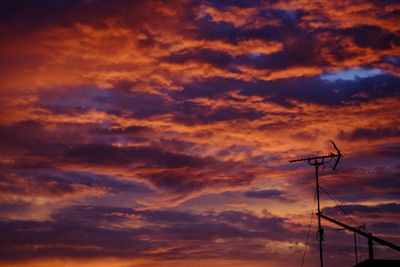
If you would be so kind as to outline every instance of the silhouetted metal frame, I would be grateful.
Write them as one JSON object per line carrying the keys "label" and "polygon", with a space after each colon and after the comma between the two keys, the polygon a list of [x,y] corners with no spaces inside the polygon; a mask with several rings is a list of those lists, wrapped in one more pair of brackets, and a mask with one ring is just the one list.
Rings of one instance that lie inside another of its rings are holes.
{"label": "silhouetted metal frame", "polygon": [[372,260],[374,259],[373,246],[373,242],[371,241],[374,241],[380,244],[388,247],[393,249],[397,251],[400,251],[400,247],[394,244],[377,237],[372,235],[371,233],[367,233],[360,230],[354,227],[349,226],[341,222],[340,222],[318,212],[316,215],[320,218],[321,217],[331,222],[336,224],[365,237],[368,238],[369,259]]}
{"label": "silhouetted metal frame", "polygon": [[[319,180],[318,173],[320,166],[322,166],[326,163],[331,162],[335,157],[336,159],[333,169],[335,171],[337,167],[342,156],[341,152],[333,141],[330,141],[337,153],[330,153],[329,155],[313,157],[292,160],[288,161],[291,163],[298,162],[302,162],[306,161],[310,165],[315,167],[316,186],[317,202],[317,213],[320,214],[320,207]],[[320,262],[320,266],[323,267],[323,249],[324,229],[322,228],[320,216],[318,216],[318,233]],[[327,162],[324,160],[329,160]]]}

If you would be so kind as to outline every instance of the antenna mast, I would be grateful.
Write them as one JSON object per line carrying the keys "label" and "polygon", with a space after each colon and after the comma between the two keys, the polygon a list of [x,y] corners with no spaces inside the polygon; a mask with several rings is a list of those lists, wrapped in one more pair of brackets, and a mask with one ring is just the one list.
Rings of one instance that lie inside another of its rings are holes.
{"label": "antenna mast", "polygon": [[[310,166],[314,166],[315,168],[316,185],[317,205],[318,214],[320,214],[320,206],[319,183],[319,179],[318,175],[320,166],[322,166],[326,163],[331,162],[336,157],[335,163],[332,169],[336,170],[338,164],[342,156],[341,152],[333,141],[330,141],[337,153],[330,153],[329,155],[313,157],[291,160],[288,162],[292,163],[297,162],[302,162],[307,161]],[[323,245],[322,247],[324,231],[321,225],[321,216],[318,216],[318,238],[319,242],[320,260],[320,266],[323,267]]]}

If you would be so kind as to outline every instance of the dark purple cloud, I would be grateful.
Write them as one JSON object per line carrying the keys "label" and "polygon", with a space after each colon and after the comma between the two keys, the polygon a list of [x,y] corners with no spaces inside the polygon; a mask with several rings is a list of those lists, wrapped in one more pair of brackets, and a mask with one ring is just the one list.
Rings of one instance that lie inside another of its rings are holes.
{"label": "dark purple cloud", "polygon": [[228,7],[232,7],[232,6],[245,8],[248,7],[255,7],[260,6],[261,3],[266,2],[271,2],[269,3],[278,2],[274,0],[262,1],[264,0],[241,0],[237,1],[221,0],[206,0],[207,4],[212,6],[215,7],[223,9]]}
{"label": "dark purple cloud", "polygon": [[209,112],[207,107],[196,106],[194,107],[188,107],[188,112],[181,113],[177,113],[174,117],[174,121],[187,125],[203,124],[207,124],[215,122],[228,121],[239,119],[250,120],[254,120],[263,117],[263,113],[256,110],[252,108],[246,108],[242,110],[237,109],[232,107],[228,107],[220,108],[214,111]]}
{"label": "dark purple cloud", "polygon": [[[105,229],[77,223],[71,224],[67,222],[43,222],[21,221],[13,221],[9,222],[2,222],[1,225],[3,239],[1,245],[4,249],[1,250],[1,258],[13,260],[25,258],[56,257],[100,257],[106,254],[110,256],[123,256],[134,255],[152,248],[151,243],[142,240],[138,237],[139,233],[135,231]],[[38,250],[33,248],[43,246]],[[121,251],[130,251],[124,253]]]}
{"label": "dark purple cloud", "polygon": [[60,90],[56,92],[49,90],[43,91],[38,101],[38,105],[56,114],[66,114],[74,116],[91,109],[103,111],[112,115],[125,116],[133,116],[139,118],[147,118],[156,115],[170,113],[170,105],[167,104],[166,99],[159,95],[141,92],[132,92],[127,89],[125,83],[116,83],[114,91],[105,90],[101,88],[70,88],[70,90]]}
{"label": "dark purple cloud", "polygon": [[42,124],[36,121],[31,120],[27,121],[22,121],[15,123],[11,125],[0,125],[0,135],[2,140],[3,140],[0,144],[3,150],[23,149],[34,150],[38,148],[42,145],[45,132]]}
{"label": "dark purple cloud", "polygon": [[0,191],[3,195],[22,196],[29,196],[57,198],[80,196],[82,194],[95,195],[103,193],[117,194],[126,192],[138,194],[147,194],[153,192],[143,184],[119,179],[115,177],[97,174],[88,172],[68,171],[47,167],[48,168],[34,168],[28,169],[23,167],[10,165],[1,165],[2,173]]}
{"label": "dark purple cloud", "polygon": [[139,134],[145,132],[149,132],[147,131],[152,130],[148,127],[144,126],[143,126],[134,125],[125,127],[105,128],[94,128],[92,131],[92,133],[102,134],[109,135],[134,135]]}
{"label": "dark purple cloud", "polygon": [[[145,5],[147,4],[136,1],[119,0],[115,1],[101,0],[92,1],[76,0],[62,0],[57,2],[49,0],[39,0],[34,3],[28,0],[15,0],[4,4],[1,15],[2,19],[0,21],[3,25],[12,25],[15,30],[23,33],[27,33],[49,27],[74,27],[76,23],[83,23],[92,25],[98,28],[106,28],[107,26],[102,19],[119,16],[122,21],[132,27],[137,26],[142,24],[145,18],[158,12],[155,10],[146,10]],[[135,12],[135,16],[131,16],[131,12]],[[160,12],[159,17],[163,16]],[[129,8],[130,12],[127,11]]]}
{"label": "dark purple cloud", "polygon": [[[367,216],[370,214],[375,214],[381,218],[384,219],[387,215],[384,214],[388,213],[397,217],[399,213],[400,215],[400,204],[396,203],[389,203],[387,204],[381,204],[372,206],[362,205],[342,205],[342,208],[350,214],[357,214],[361,215],[363,214]],[[329,215],[336,215],[340,214],[341,210],[336,207],[329,207],[323,209],[323,212]]]}
{"label": "dark purple cloud", "polygon": [[[261,82],[250,84],[243,89],[242,94],[247,95],[255,95],[264,96],[267,101],[272,101],[284,105],[286,101],[292,99],[307,103],[315,103],[323,105],[346,105],[347,102],[363,102],[379,98],[396,95],[398,92],[398,87],[397,85],[399,78],[395,76],[385,75],[381,75],[371,78],[357,79],[353,81],[347,81],[339,80],[335,82],[329,82],[316,78],[294,78],[268,82]],[[360,97],[359,93],[365,93],[366,97]],[[378,87],[382,89],[378,91],[374,89]],[[305,90],[309,93],[304,94]]]}
{"label": "dark purple cloud", "polygon": [[400,129],[399,129],[395,127],[384,127],[382,128],[371,128],[373,129],[365,128],[358,128],[349,133],[343,131],[339,134],[339,138],[343,139],[352,140],[361,140],[359,139],[372,140],[381,139],[400,136]]}
{"label": "dark purple cloud", "polygon": [[[341,80],[331,81],[323,80],[318,77],[305,77],[265,81],[245,82],[233,79],[226,79],[216,78],[185,85],[184,90],[180,92],[173,92],[172,96],[178,100],[191,99],[198,97],[217,98],[225,98],[227,93],[237,90],[243,95],[248,96],[261,96],[265,98],[265,102],[274,102],[287,107],[293,106],[289,101],[294,100],[304,103],[313,103],[330,106],[343,105],[348,105],[355,102],[365,102],[386,97],[398,95],[398,88],[399,78],[395,76],[381,74],[373,77],[360,78],[352,80]],[[185,102],[177,111],[187,114],[195,113],[200,115],[203,111],[203,107],[190,102]],[[381,90],[375,90],[378,86]],[[230,97],[229,100],[235,100]],[[249,118],[253,117],[250,114]]]}
{"label": "dark purple cloud", "polygon": [[178,64],[184,64],[192,61],[197,62],[208,63],[217,67],[221,68],[225,68],[230,64],[232,60],[232,56],[226,53],[222,52],[215,51],[210,49],[194,50],[190,50],[186,49],[186,50],[179,51],[166,57],[159,58],[162,62],[166,62]]}
{"label": "dark purple cloud", "polygon": [[258,191],[248,191],[244,192],[244,196],[250,198],[256,198],[269,199],[267,198],[274,199],[281,199],[285,192],[280,190],[262,190]]}
{"label": "dark purple cloud", "polygon": [[175,168],[186,167],[199,168],[211,163],[216,162],[211,158],[197,158],[192,156],[181,154],[166,152],[159,148],[155,147],[147,147],[143,146],[131,147],[120,147],[104,144],[87,144],[83,145],[78,145],[71,147],[68,151],[66,156],[73,161],[77,161],[80,163],[84,163],[98,165],[112,165],[121,166],[136,163],[146,163],[150,166],[153,165],[156,167]]}
{"label": "dark purple cloud", "polygon": [[[2,239],[1,244],[4,249],[1,256],[4,259],[15,259],[19,256],[25,258],[71,256],[78,257],[94,257],[113,256],[132,257],[145,256],[155,250],[175,244],[183,245],[179,249],[162,253],[158,256],[169,258],[186,258],[191,250],[190,258],[207,257],[212,256],[218,258],[227,256],[223,252],[224,244],[215,241],[220,240],[230,240],[231,246],[228,251],[240,251],[249,244],[242,244],[241,240],[263,239],[266,243],[269,240],[295,240],[299,235],[283,226],[284,220],[278,217],[262,218],[248,212],[231,212],[200,214],[174,211],[138,211],[131,209],[96,207],[85,207],[74,207],[62,210],[53,216],[53,220],[48,222],[19,221],[1,222]],[[250,253],[257,258],[271,258],[277,256],[263,252],[262,246],[255,245],[256,250],[249,252],[242,252],[238,254],[228,253],[228,258],[245,258],[246,253]],[[126,229],[110,226],[125,222],[141,221],[141,228],[130,228]],[[99,223],[105,226],[109,224],[109,227],[101,227]],[[198,252],[193,253],[193,249],[199,249]]]}
{"label": "dark purple cloud", "polygon": [[258,69],[266,69],[273,70],[286,69],[290,67],[301,66],[312,66],[316,65],[318,66],[327,65],[321,59],[313,55],[311,43],[316,43],[312,40],[309,40],[309,38],[305,37],[308,40],[301,43],[295,44],[293,47],[304,46],[303,53],[299,54],[296,49],[281,51],[268,55],[264,55],[262,54],[254,57],[250,57],[247,55],[239,57],[236,62],[239,64],[247,65],[253,68]]}
{"label": "dark purple cloud", "polygon": [[198,29],[196,30],[197,38],[207,40],[223,40],[229,43],[233,44],[237,43],[237,39],[241,34],[240,30],[230,23],[224,22],[220,22],[216,23],[211,21],[209,16],[204,17],[195,22]]}
{"label": "dark purple cloud", "polygon": [[[346,175],[342,175],[340,180],[335,183],[336,184],[330,183],[328,179],[323,183],[325,184],[324,188],[337,200],[341,202],[346,202],[374,200],[390,200],[397,197],[400,191],[399,187],[397,185],[397,181],[399,172],[394,172],[381,168],[374,168],[368,176],[364,177],[363,173],[351,172]],[[324,195],[325,199],[329,200],[330,196]]]}
{"label": "dark purple cloud", "polygon": [[393,46],[400,46],[400,35],[387,31],[386,31],[381,28],[374,26],[363,25],[355,28],[346,29],[342,31],[343,35],[353,38],[354,42],[360,47],[365,48],[367,47],[379,50],[385,50],[389,49]]}
{"label": "dark purple cloud", "polygon": [[22,31],[30,31],[38,29],[44,26],[54,25],[56,24],[61,25],[65,25],[65,14],[81,6],[85,2],[78,0],[67,1],[65,0],[60,1],[40,0],[34,3],[28,0],[18,0],[14,1],[8,1],[3,4],[3,6],[0,17],[2,18],[0,21],[3,24],[13,24],[13,26]]}
{"label": "dark purple cloud", "polygon": [[[3,193],[22,195],[26,193],[56,197],[62,197],[68,195],[78,195],[91,188],[101,192],[113,193],[143,191],[144,189],[132,184],[118,180],[114,177],[97,175],[78,170],[69,172],[62,171],[60,167],[71,164],[84,167],[98,167],[117,168],[121,170],[135,167],[136,171],[141,170],[145,172],[136,176],[170,193],[181,195],[199,191],[209,186],[223,187],[230,184],[235,186],[247,184],[254,178],[251,174],[242,173],[232,175],[231,179],[227,180],[214,179],[212,175],[221,174],[233,165],[239,166],[239,163],[220,161],[212,157],[202,157],[191,155],[191,150],[194,144],[173,139],[166,140],[162,139],[149,145],[142,145],[122,147],[109,144],[115,137],[122,136],[131,142],[147,140],[144,136],[134,140],[130,137],[148,131],[147,127],[138,126],[115,128],[90,128],[94,125],[56,124],[50,129],[35,121],[26,121],[7,126],[2,126],[0,133],[7,141],[4,148],[14,155],[13,163],[3,165],[6,182],[2,187]],[[236,114],[232,111],[214,112],[215,120],[226,120],[239,117],[244,114]],[[78,140],[90,140],[87,144],[74,143]],[[20,180],[13,181],[12,175],[18,175]],[[22,150],[25,156],[16,151]],[[46,186],[38,187],[41,183]],[[36,191],[35,187],[42,188]],[[146,169],[151,170],[147,174]]]}

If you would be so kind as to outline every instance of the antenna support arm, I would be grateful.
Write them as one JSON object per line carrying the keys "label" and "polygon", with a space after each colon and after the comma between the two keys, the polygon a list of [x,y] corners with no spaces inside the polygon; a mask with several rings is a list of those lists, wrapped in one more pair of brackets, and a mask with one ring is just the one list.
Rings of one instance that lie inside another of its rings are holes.
{"label": "antenna support arm", "polygon": [[[329,221],[347,229],[363,236],[380,244],[388,247],[393,249],[397,251],[400,251],[400,247],[394,244],[384,240],[372,235],[371,233],[367,233],[360,230],[356,228],[352,227],[340,222],[333,219],[320,213],[317,213],[316,215],[325,219]],[[368,242],[371,243],[373,242]]]}

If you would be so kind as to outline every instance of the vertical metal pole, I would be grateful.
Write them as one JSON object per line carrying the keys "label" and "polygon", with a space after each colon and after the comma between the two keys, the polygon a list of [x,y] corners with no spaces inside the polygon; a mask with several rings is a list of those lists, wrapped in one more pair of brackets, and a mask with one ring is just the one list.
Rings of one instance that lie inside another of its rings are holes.
{"label": "vertical metal pole", "polygon": [[[320,259],[320,266],[323,267],[323,249],[322,245],[323,239],[323,230],[321,226],[321,220],[320,216],[316,216],[318,217],[318,227],[319,241]],[[317,200],[317,204],[318,214],[320,214],[320,203],[319,188],[318,173],[319,165],[317,159],[315,159],[314,166],[315,164],[316,176],[316,188]]]}
{"label": "vertical metal pole", "polygon": [[368,240],[368,244],[369,256],[369,260],[371,260],[371,262],[374,258],[373,247],[373,241],[371,237],[371,233],[367,234],[369,235]]}
{"label": "vertical metal pole", "polygon": [[358,263],[358,258],[357,243],[357,237],[355,232],[353,233],[354,235],[354,242],[355,248],[354,246],[355,250],[355,254],[356,262],[356,266]]}

